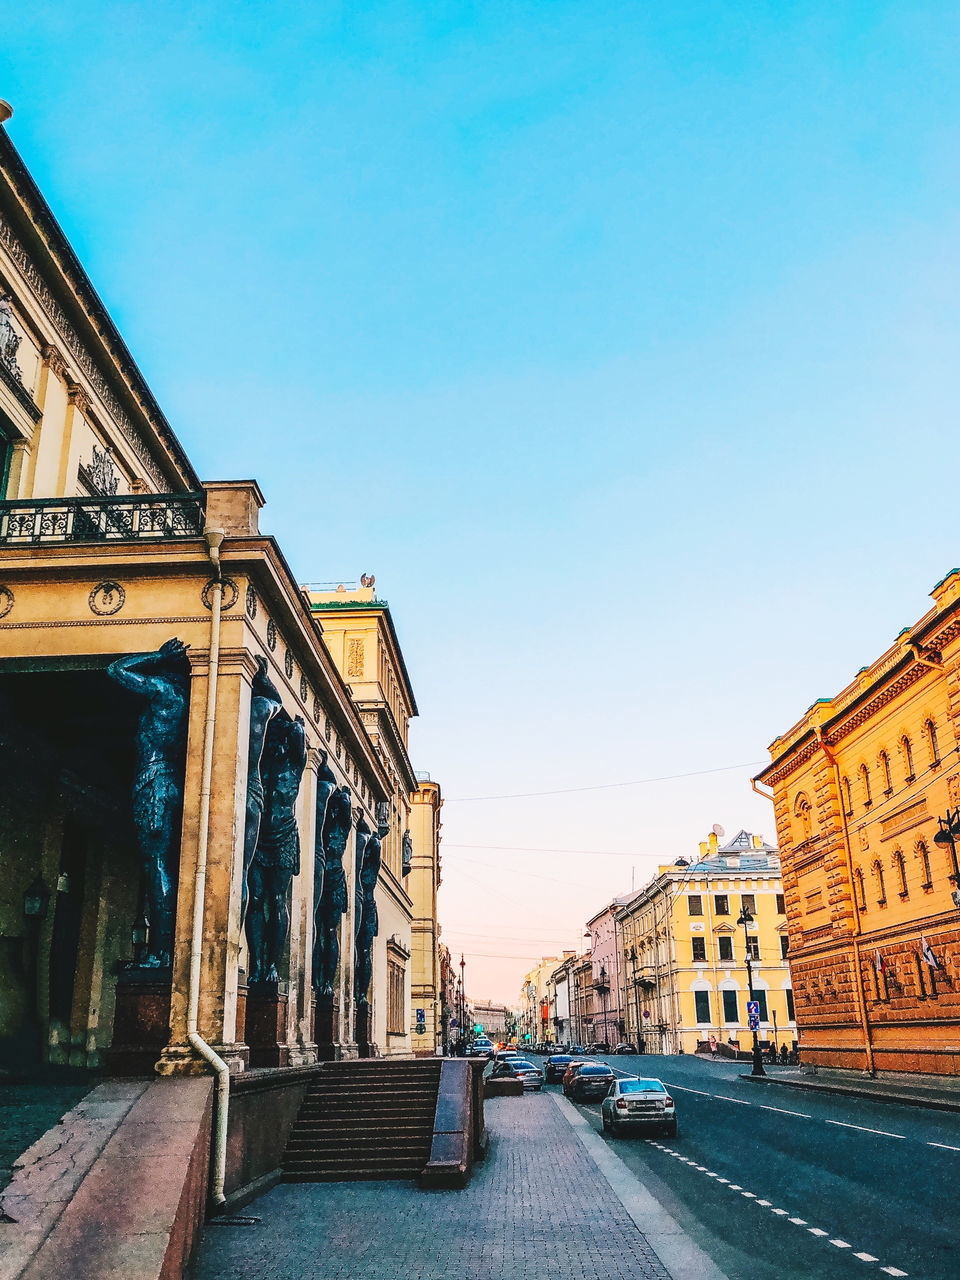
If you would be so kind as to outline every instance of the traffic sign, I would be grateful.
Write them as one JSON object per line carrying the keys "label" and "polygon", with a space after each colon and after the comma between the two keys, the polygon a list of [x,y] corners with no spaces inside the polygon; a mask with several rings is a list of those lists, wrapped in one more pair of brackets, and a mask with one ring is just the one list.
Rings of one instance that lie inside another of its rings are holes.
{"label": "traffic sign", "polygon": [[425,1023],[421,1022],[417,1022],[415,1025],[414,1030],[417,1034],[425,1033],[426,1030]]}
{"label": "traffic sign", "polygon": [[747,1001],[748,1025],[748,1029],[752,1031],[759,1029],[760,1020],[759,1001]]}
{"label": "traffic sign", "polygon": [[449,1026],[452,1028],[459,1028],[460,1024],[458,1019],[454,1018],[455,1019],[450,1019]]}
{"label": "traffic sign", "polygon": [[419,1024],[425,1022],[425,1010],[422,1008],[416,1008],[416,1020]]}

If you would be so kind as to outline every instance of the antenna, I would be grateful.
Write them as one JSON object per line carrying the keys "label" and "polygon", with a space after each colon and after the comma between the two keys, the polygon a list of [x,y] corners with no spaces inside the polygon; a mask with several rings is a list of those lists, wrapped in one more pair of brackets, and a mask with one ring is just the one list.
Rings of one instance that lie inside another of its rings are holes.
{"label": "antenna", "polygon": [[714,824],[712,828],[712,832],[719,838],[723,838],[725,835],[725,830],[722,825],[718,824]]}

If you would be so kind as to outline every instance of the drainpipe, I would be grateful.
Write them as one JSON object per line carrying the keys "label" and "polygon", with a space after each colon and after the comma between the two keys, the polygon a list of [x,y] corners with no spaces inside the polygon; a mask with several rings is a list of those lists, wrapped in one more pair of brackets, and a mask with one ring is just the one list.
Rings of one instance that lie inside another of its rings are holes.
{"label": "drainpipe", "polygon": [[814,730],[819,745],[833,771],[838,801],[840,807],[846,856],[847,874],[853,908],[856,931],[852,940],[855,966],[855,987],[857,998],[858,1010],[864,1030],[867,1071],[872,1077],[875,1073],[871,1032],[863,989],[860,943],[859,936],[862,931],[860,912],[853,876],[852,854],[850,837],[838,763],[826,743],[821,726],[817,725]]}
{"label": "drainpipe", "polygon": [[230,1077],[229,1066],[199,1034],[198,1025],[204,918],[214,738],[219,661],[222,590],[220,550],[225,531],[208,527],[204,531],[209,557],[215,573],[212,594],[207,697],[204,733],[197,856],[195,879],[187,1025],[187,1038],[191,1046],[210,1066],[217,1077],[217,1090],[213,1160],[212,1199],[219,1208],[227,1202],[224,1193]]}

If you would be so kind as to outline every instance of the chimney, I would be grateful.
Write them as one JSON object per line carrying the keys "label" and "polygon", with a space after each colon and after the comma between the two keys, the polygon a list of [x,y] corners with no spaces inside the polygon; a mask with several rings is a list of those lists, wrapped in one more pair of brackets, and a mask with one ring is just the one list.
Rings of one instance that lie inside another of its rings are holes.
{"label": "chimney", "polygon": [[716,853],[718,848],[718,838],[716,832],[711,832],[708,837],[709,845],[709,851],[711,855]]}

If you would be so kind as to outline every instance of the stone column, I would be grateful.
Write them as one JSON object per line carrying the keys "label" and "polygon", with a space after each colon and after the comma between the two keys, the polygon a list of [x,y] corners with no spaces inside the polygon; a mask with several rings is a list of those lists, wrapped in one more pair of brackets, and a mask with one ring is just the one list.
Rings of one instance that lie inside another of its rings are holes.
{"label": "stone column", "polygon": [[[249,1057],[247,1046],[237,1038],[238,965],[241,936],[240,909],[252,677],[256,670],[251,655],[244,649],[221,649],[208,838],[199,1034],[238,1071],[243,1069]],[[161,1074],[206,1073],[210,1067],[196,1056],[186,1039],[190,959],[198,837],[208,665],[208,654],[189,652],[193,671],[188,737],[184,811],[170,1015],[170,1040],[155,1069]]]}
{"label": "stone column", "polygon": [[301,845],[300,872],[293,880],[289,945],[290,1015],[290,1065],[305,1065],[318,1061],[313,1022],[312,957],[314,934],[313,904],[315,860],[317,772],[320,762],[319,751],[314,747],[308,750],[308,759],[300,789],[298,823]]}

